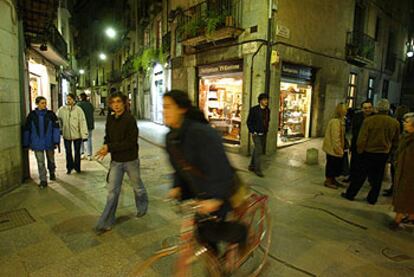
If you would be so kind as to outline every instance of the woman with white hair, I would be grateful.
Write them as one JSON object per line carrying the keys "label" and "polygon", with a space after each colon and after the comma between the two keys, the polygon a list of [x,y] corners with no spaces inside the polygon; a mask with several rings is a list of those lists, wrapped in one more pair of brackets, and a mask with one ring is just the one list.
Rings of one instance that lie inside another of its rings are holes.
{"label": "woman with white hair", "polygon": [[394,191],[393,204],[396,215],[394,221],[391,222],[390,229],[395,230],[399,229],[402,221],[405,215],[408,214],[408,221],[414,224],[414,149],[414,113],[407,113],[404,117],[404,129],[406,133],[402,136],[398,150],[396,168],[396,173],[394,181]]}

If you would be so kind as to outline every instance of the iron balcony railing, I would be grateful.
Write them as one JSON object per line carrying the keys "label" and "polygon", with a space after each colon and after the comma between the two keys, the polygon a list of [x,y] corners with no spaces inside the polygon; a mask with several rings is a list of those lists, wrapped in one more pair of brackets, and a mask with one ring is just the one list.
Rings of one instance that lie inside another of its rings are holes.
{"label": "iron balcony railing", "polygon": [[178,14],[178,27],[177,32],[178,40],[181,41],[191,38],[206,34],[227,26],[229,27],[240,28],[242,24],[242,0],[207,0],[189,8],[189,9],[182,11]]}
{"label": "iron balcony railing", "polygon": [[355,32],[347,32],[347,52],[348,58],[355,59],[363,60],[374,61],[375,51],[375,40],[366,34],[362,32],[358,32],[354,31]]}
{"label": "iron balcony railing", "polygon": [[67,44],[66,42],[55,26],[53,26],[49,28],[47,32],[46,37],[48,41],[60,55],[66,59],[67,59]]}

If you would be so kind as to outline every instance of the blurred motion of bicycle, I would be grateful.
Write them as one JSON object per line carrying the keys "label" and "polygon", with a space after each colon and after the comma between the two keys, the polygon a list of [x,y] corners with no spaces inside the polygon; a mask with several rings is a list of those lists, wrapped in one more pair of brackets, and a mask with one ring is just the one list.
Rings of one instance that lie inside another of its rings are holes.
{"label": "blurred motion of bicycle", "polygon": [[[142,263],[136,266],[129,276],[164,276],[189,277],[208,276],[212,277],[227,276],[247,276],[251,277],[258,276],[263,269],[268,255],[271,241],[271,221],[268,212],[268,196],[262,195],[252,194],[243,205],[232,212],[232,220],[245,224],[248,231],[247,241],[245,247],[241,247],[237,244],[233,244],[221,245],[224,249],[222,256],[216,256],[208,247],[197,241],[196,234],[196,226],[197,202],[193,200],[185,201],[178,204],[178,208],[183,215],[179,240],[176,244],[170,244],[165,239],[162,243],[162,248]],[[165,258],[170,256],[174,258],[169,260],[161,263],[161,258]],[[208,216],[204,220],[211,220],[212,218]]]}

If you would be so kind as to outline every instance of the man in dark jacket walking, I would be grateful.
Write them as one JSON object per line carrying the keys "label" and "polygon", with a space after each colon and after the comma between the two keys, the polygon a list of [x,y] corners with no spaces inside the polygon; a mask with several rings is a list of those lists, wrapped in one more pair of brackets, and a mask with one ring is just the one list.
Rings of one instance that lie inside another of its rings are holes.
{"label": "man in dark jacket walking", "polygon": [[[87,124],[88,132],[88,139],[86,143],[87,145],[87,158],[88,160],[92,160],[92,133],[94,129],[94,111],[95,109],[92,104],[88,101],[86,93],[81,93],[80,95],[81,101],[76,104],[83,110]],[[85,142],[82,142],[81,147],[81,154],[84,155],[85,153]]]}
{"label": "man in dark jacket walking", "polygon": [[111,163],[107,179],[108,185],[108,196],[106,206],[97,224],[96,229],[98,234],[111,230],[112,226],[115,222],[115,215],[124,174],[127,173],[134,190],[137,213],[136,217],[141,217],[146,214],[148,205],[148,198],[146,190],[140,176],[140,164],[138,156],[138,130],[135,118],[126,110],[127,100],[126,96],[119,92],[111,95],[109,100],[113,113],[108,115],[106,125],[104,143],[103,147],[97,153],[98,158],[102,159],[109,153],[111,153]]}
{"label": "man in dark jacket walking", "polygon": [[252,136],[254,144],[254,149],[249,167],[249,171],[254,171],[256,175],[260,177],[264,177],[261,166],[261,155],[265,153],[266,143],[266,138],[269,126],[270,116],[270,110],[268,107],[268,95],[264,93],[259,95],[258,100],[259,104],[251,108],[247,119],[247,124],[249,131]]}
{"label": "man in dark jacket walking", "polygon": [[37,107],[35,110],[31,111],[27,117],[24,128],[23,139],[23,147],[33,150],[37,161],[40,181],[39,187],[43,188],[47,187],[47,173],[45,163],[45,154],[46,152],[47,166],[49,173],[50,180],[56,180],[55,169],[56,167],[54,157],[54,149],[60,142],[60,133],[58,119],[54,112],[47,109],[47,100],[42,96],[38,96],[35,100]]}

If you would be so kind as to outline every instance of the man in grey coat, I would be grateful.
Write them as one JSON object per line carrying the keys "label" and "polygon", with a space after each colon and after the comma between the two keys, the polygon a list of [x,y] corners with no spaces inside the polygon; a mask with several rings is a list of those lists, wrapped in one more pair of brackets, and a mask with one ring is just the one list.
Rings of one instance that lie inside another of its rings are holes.
{"label": "man in grey coat", "polygon": [[[87,158],[90,162],[92,159],[92,133],[94,129],[94,113],[95,109],[92,104],[88,101],[86,93],[81,93],[80,95],[81,101],[76,104],[84,111],[82,112],[84,112],[87,124],[88,132],[88,139],[86,143],[87,145]],[[84,141],[81,145],[81,155],[85,155],[85,144]]]}

